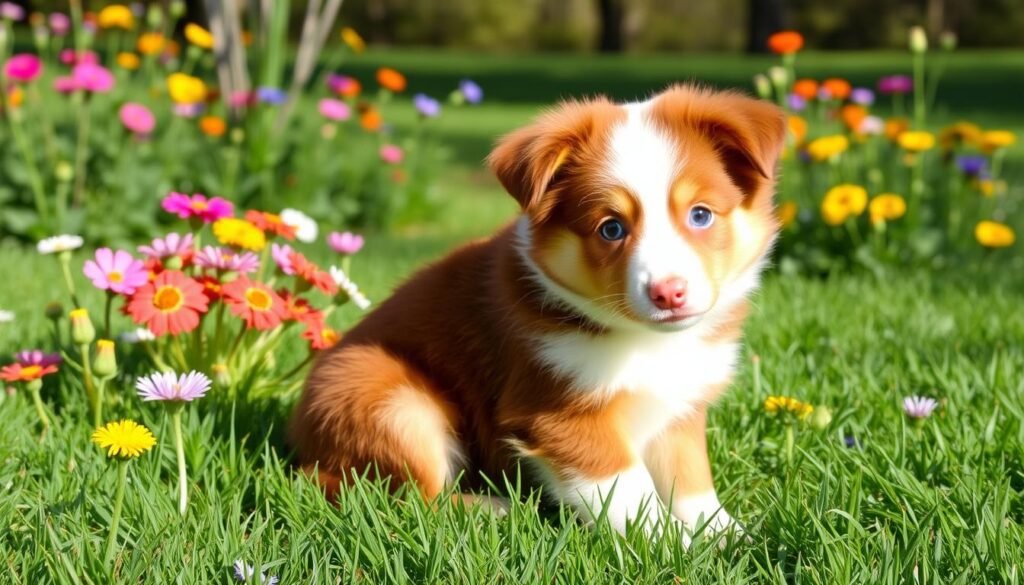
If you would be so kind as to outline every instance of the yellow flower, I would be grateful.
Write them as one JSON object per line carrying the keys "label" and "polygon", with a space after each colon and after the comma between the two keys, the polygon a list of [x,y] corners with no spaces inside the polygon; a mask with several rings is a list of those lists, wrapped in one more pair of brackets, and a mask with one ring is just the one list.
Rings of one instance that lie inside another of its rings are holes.
{"label": "yellow flower", "polygon": [[862,187],[852,184],[841,184],[830,189],[826,194],[822,204],[821,213],[826,223],[833,226],[841,225],[851,216],[856,216],[862,214],[867,204],[868,198],[866,190]]}
{"label": "yellow flower", "polygon": [[92,442],[101,448],[106,449],[109,457],[118,457],[124,459],[134,458],[150,450],[155,444],[155,438],[149,429],[129,419],[112,422],[95,430],[91,438]]}
{"label": "yellow flower", "polygon": [[226,245],[232,245],[255,251],[261,251],[266,246],[266,237],[263,231],[247,220],[236,218],[225,218],[217,221],[213,224],[213,232],[220,243]]}
{"label": "yellow flower", "polygon": [[1000,248],[1012,246],[1015,241],[1015,234],[1012,228],[1004,224],[993,221],[986,220],[978,223],[975,229],[975,236],[978,242],[983,246],[991,248]]}
{"label": "yellow flower", "polygon": [[195,23],[190,23],[185,26],[184,34],[187,40],[192,44],[202,49],[211,50],[214,46],[214,40],[212,34],[207,30]]}
{"label": "yellow flower", "polygon": [[145,55],[157,55],[162,52],[167,42],[161,33],[150,32],[140,35],[136,43],[138,51]]}
{"label": "yellow flower", "polygon": [[107,6],[100,11],[97,17],[97,23],[99,27],[104,29],[119,28],[126,30],[130,30],[134,28],[135,23],[133,14],[127,6],[115,4]]}
{"label": "yellow flower", "polygon": [[792,414],[801,419],[804,419],[812,413],[814,409],[811,405],[803,402],[794,398],[783,396],[770,396],[764,402],[764,408],[767,413],[775,415],[788,413]]}
{"label": "yellow flower", "polygon": [[900,195],[892,193],[884,193],[875,197],[870,201],[869,208],[870,219],[873,224],[899,219],[905,215],[907,207],[904,199]]}
{"label": "yellow flower", "polygon": [[943,129],[939,135],[939,143],[944,150],[950,150],[962,144],[976,144],[980,141],[982,134],[981,129],[975,124],[965,121],[960,121]]}
{"label": "yellow flower", "polygon": [[366,46],[365,42],[358,32],[348,26],[341,29],[341,40],[354,52],[358,54],[364,51]]}
{"label": "yellow flower", "polygon": [[782,204],[777,211],[777,218],[782,228],[786,228],[794,222],[796,218],[798,210],[798,207],[796,203],[791,201],[787,201]]}
{"label": "yellow flower", "polygon": [[911,152],[921,152],[929,150],[935,146],[935,136],[929,132],[923,131],[904,131],[898,135],[897,142],[904,149]]}
{"label": "yellow flower", "polygon": [[834,135],[819,138],[812,141],[807,147],[808,154],[816,161],[826,161],[846,151],[849,146],[849,141],[845,135]]}
{"label": "yellow flower", "polygon": [[192,104],[199,103],[205,100],[207,93],[206,85],[201,79],[182,73],[173,73],[167,79],[168,90],[171,98],[175,103],[184,104]]}
{"label": "yellow flower", "polygon": [[126,70],[135,70],[139,68],[140,64],[140,59],[136,54],[129,52],[122,52],[117,54],[116,59],[117,65]]}
{"label": "yellow flower", "polygon": [[987,152],[991,152],[997,149],[1012,146],[1016,141],[1016,137],[1014,133],[1004,130],[991,130],[982,133],[980,142],[982,149]]}

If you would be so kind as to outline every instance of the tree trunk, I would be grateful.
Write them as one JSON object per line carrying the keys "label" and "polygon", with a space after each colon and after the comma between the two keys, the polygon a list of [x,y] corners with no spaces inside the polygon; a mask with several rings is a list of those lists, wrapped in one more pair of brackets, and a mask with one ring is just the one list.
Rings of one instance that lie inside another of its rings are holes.
{"label": "tree trunk", "polygon": [[747,52],[752,53],[763,53],[768,51],[767,42],[770,35],[786,27],[786,0],[748,0],[748,41]]}
{"label": "tree trunk", "polygon": [[623,0],[598,0],[599,22],[600,29],[598,47],[599,51],[603,53],[618,53],[623,51],[624,45],[623,23],[624,15]]}

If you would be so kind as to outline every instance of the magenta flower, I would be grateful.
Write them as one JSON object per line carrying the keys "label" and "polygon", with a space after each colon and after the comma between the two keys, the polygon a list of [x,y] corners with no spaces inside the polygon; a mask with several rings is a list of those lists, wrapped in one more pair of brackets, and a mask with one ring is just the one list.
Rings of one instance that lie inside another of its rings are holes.
{"label": "magenta flower", "polygon": [[150,246],[138,246],[138,252],[151,258],[159,260],[168,257],[186,257],[193,249],[193,236],[190,232],[183,236],[176,233],[170,233],[162,238],[154,238]]}
{"label": "magenta flower", "polygon": [[123,104],[119,111],[119,116],[121,121],[125,128],[138,136],[145,136],[151,133],[155,126],[156,121],[152,112],[145,105],[130,102]]}
{"label": "magenta flower", "polygon": [[357,80],[349,76],[340,75],[331,73],[327,76],[326,81],[328,88],[335,93],[342,95],[347,95],[354,90],[358,84]]}
{"label": "magenta flower", "polygon": [[337,252],[344,255],[354,255],[364,246],[364,239],[362,236],[348,232],[341,233],[337,232],[333,232],[329,234],[327,241],[330,247]]}
{"label": "magenta flower", "polygon": [[145,401],[161,401],[190,402],[204,396],[211,386],[211,380],[201,372],[193,371],[186,374],[176,375],[172,372],[161,372],[138,378],[136,388],[140,397]]}
{"label": "magenta flower", "polygon": [[12,56],[5,64],[4,71],[6,77],[15,81],[26,83],[31,82],[38,78],[42,70],[42,63],[37,55],[26,53],[21,53]]}
{"label": "magenta flower", "polygon": [[243,108],[255,105],[256,101],[256,95],[254,92],[242,90],[238,90],[230,94],[228,102],[230,107],[237,109],[239,108]]}
{"label": "magenta flower", "polygon": [[210,223],[226,217],[232,216],[234,212],[233,204],[229,201],[219,197],[208,198],[201,194],[188,195],[176,192],[172,192],[162,200],[162,208],[166,211],[177,215],[182,219],[197,218],[206,223]]}
{"label": "magenta flower", "polygon": [[15,354],[15,359],[17,363],[23,366],[30,366],[34,365],[44,367],[58,365],[62,362],[62,358],[60,354],[56,353],[45,353],[40,350],[25,350]]}
{"label": "magenta flower", "polygon": [[130,253],[122,250],[114,251],[109,248],[99,248],[95,254],[95,260],[90,260],[85,263],[83,272],[90,279],[95,287],[102,290],[108,290],[114,293],[130,295],[148,282],[148,273],[142,261],[134,258]]}
{"label": "magenta flower", "polygon": [[18,4],[11,2],[2,2],[0,5],[0,16],[4,19],[15,21],[20,21],[24,19],[25,15],[24,9]]}
{"label": "magenta flower", "polygon": [[398,164],[402,162],[404,154],[402,149],[398,146],[393,144],[387,144],[380,147],[379,154],[380,158],[385,162],[389,164]]}
{"label": "magenta flower", "polygon": [[207,246],[195,254],[194,262],[197,266],[224,271],[247,273],[255,272],[259,267],[259,257],[252,252],[236,253],[230,250],[213,246]]}
{"label": "magenta flower", "polygon": [[99,59],[98,54],[89,50],[78,52],[71,48],[62,50],[59,54],[59,59],[62,64],[71,66],[79,64],[99,64]]}
{"label": "magenta flower", "polygon": [[924,419],[929,417],[938,406],[938,402],[934,399],[929,397],[913,396],[903,398],[903,409],[906,415],[914,419]]}
{"label": "magenta flower", "polygon": [[853,89],[850,94],[850,101],[856,104],[864,106],[871,106],[875,100],[874,92],[867,88],[859,87]]}
{"label": "magenta flower", "polygon": [[329,120],[334,121],[344,121],[349,119],[351,115],[350,107],[344,102],[340,100],[329,98],[320,99],[319,106],[319,110],[320,114]]}
{"label": "magenta flower", "polygon": [[69,76],[61,76],[54,79],[53,86],[55,91],[64,94],[69,94],[77,90],[78,86],[75,80]]}
{"label": "magenta flower", "polygon": [[64,36],[69,32],[71,25],[70,19],[66,14],[58,12],[54,12],[49,14],[48,20],[50,29],[53,35],[60,37]]}
{"label": "magenta flower", "polygon": [[878,88],[879,92],[886,95],[897,94],[906,94],[913,90],[913,81],[911,77],[906,75],[891,75],[880,78],[878,82]]}
{"label": "magenta flower", "polygon": [[105,93],[110,91],[114,87],[115,79],[112,73],[107,69],[101,65],[95,63],[79,62],[72,70],[72,76],[78,88],[90,93]]}
{"label": "magenta flower", "polygon": [[292,256],[294,251],[291,247],[285,244],[281,244],[273,243],[271,247],[271,254],[274,261],[282,272],[287,275],[295,275],[295,270],[292,260]]}

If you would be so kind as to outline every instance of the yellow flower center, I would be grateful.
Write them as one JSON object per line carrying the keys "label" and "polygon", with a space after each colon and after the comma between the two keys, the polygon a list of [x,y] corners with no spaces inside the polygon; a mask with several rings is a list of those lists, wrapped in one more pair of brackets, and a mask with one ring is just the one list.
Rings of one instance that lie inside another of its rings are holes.
{"label": "yellow flower center", "polygon": [[112,271],[108,273],[107,277],[110,282],[118,283],[123,281],[124,278],[122,273],[118,271]]}
{"label": "yellow flower center", "polygon": [[190,204],[191,209],[195,211],[199,211],[199,212],[207,210],[209,206],[207,202],[203,201],[192,201]]}
{"label": "yellow flower center", "polygon": [[184,296],[182,292],[178,287],[172,286],[163,286],[158,289],[155,294],[153,300],[153,305],[162,312],[173,312],[181,308],[184,303]]}
{"label": "yellow flower center", "polygon": [[253,287],[246,290],[245,295],[246,301],[250,308],[260,311],[268,311],[272,306],[272,298],[267,292],[262,289]]}
{"label": "yellow flower center", "polygon": [[38,365],[31,365],[22,368],[21,373],[21,377],[24,379],[33,379],[39,377],[42,370],[42,367]]}

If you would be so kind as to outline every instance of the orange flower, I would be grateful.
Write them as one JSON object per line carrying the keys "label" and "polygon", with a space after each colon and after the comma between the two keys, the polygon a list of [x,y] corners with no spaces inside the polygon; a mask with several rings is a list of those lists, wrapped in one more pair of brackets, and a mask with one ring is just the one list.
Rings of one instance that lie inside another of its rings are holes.
{"label": "orange flower", "polygon": [[270,287],[262,283],[251,280],[244,275],[223,286],[223,297],[231,312],[245,321],[247,327],[259,330],[271,329],[278,326],[288,315],[284,302]]}
{"label": "orange flower", "polygon": [[57,365],[48,364],[30,364],[14,363],[0,369],[0,379],[9,382],[30,382],[41,378],[46,375],[54,373],[58,371]]}
{"label": "orange flower", "polygon": [[909,130],[910,125],[908,120],[904,118],[891,118],[885,121],[885,133],[886,137],[893,141],[896,141],[900,135]]}
{"label": "orange flower", "polygon": [[795,31],[782,31],[771,35],[768,40],[767,45],[772,52],[782,55],[792,54],[798,52],[804,46],[804,39],[802,35]]}
{"label": "orange flower", "polygon": [[818,84],[815,80],[804,78],[805,79],[800,79],[795,82],[792,89],[793,93],[807,100],[812,100],[816,98],[818,93]]}
{"label": "orange flower", "polygon": [[822,81],[822,87],[829,95],[832,99],[843,100],[849,97],[852,90],[851,85],[848,81],[838,78],[830,78]]}
{"label": "orange flower", "polygon": [[396,93],[403,92],[406,88],[407,82],[405,76],[396,70],[391,68],[384,67],[378,69],[376,77],[379,84],[383,88]]}
{"label": "orange flower", "polygon": [[136,54],[129,52],[121,52],[116,55],[116,62],[120,68],[127,70],[135,70],[139,68],[140,64],[140,59]]}
{"label": "orange flower", "polygon": [[207,312],[210,300],[203,294],[203,286],[180,271],[169,270],[160,273],[155,280],[140,288],[129,300],[126,311],[138,325],[145,325],[157,336],[176,335],[194,330],[200,323],[200,315]]}
{"label": "orange flower", "polygon": [[332,296],[338,292],[337,284],[331,274],[321,269],[314,263],[308,260],[305,256],[300,253],[292,251],[289,259],[296,276],[325,293]]}
{"label": "orange flower", "polygon": [[797,203],[790,201],[784,203],[777,209],[777,218],[783,230],[793,224],[797,217],[798,209]]}
{"label": "orange flower", "polygon": [[862,106],[854,104],[847,104],[842,107],[840,111],[840,117],[850,131],[857,132],[863,121],[868,115],[867,109]]}
{"label": "orange flower", "polygon": [[361,84],[357,79],[350,77],[344,77],[344,82],[337,85],[336,90],[340,96],[348,98],[354,98],[359,96],[362,89]]}
{"label": "orange flower", "polygon": [[306,329],[301,335],[301,337],[310,341],[310,348],[314,350],[322,350],[327,349],[335,345],[341,339],[341,335],[335,330],[324,323],[322,319],[321,320],[311,321],[306,323]]}
{"label": "orange flower", "polygon": [[360,124],[366,131],[373,132],[379,131],[383,123],[382,115],[375,109],[371,107],[362,112],[360,116]]}
{"label": "orange flower", "polygon": [[199,127],[202,132],[208,136],[213,137],[221,137],[226,133],[227,125],[224,119],[217,116],[203,116],[199,122]]}
{"label": "orange flower", "polygon": [[805,119],[799,116],[790,115],[787,120],[789,131],[797,144],[802,144],[807,134],[808,125]]}
{"label": "orange flower", "polygon": [[165,49],[166,41],[162,34],[153,32],[141,34],[137,41],[137,48],[139,52],[145,55],[158,55]]}
{"label": "orange flower", "polygon": [[262,231],[271,233],[282,237],[289,240],[295,240],[296,228],[285,223],[279,215],[255,210],[250,210],[246,212],[245,219]]}

